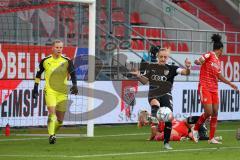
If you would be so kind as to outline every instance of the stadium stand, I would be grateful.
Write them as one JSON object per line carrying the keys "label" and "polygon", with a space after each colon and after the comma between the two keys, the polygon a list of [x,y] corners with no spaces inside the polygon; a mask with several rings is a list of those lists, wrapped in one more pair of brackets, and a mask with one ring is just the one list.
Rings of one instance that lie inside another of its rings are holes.
{"label": "stadium stand", "polygon": [[[177,4],[190,13],[197,16],[197,17],[214,27],[219,30],[223,30],[235,32],[239,32],[240,30],[240,28],[235,26],[230,20],[229,17],[228,17],[221,12],[219,10],[216,6],[209,1],[207,0],[202,1],[200,0],[192,0],[188,1],[182,1],[179,3],[177,3]],[[240,42],[238,39],[236,39],[235,35],[230,33],[228,33],[226,34],[227,38],[227,52],[229,53],[233,53],[238,52],[239,54],[239,50],[237,51],[234,43],[233,45],[231,42]],[[223,23],[218,23],[220,22],[217,20],[219,20]]]}

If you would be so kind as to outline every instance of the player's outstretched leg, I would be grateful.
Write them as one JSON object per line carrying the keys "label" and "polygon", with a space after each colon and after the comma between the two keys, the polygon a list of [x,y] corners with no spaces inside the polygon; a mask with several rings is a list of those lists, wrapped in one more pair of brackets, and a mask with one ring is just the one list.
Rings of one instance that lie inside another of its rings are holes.
{"label": "player's outstretched leg", "polygon": [[195,141],[197,144],[199,137],[198,131],[200,127],[206,120],[206,119],[210,116],[204,113],[199,117],[199,118],[197,122],[191,129],[193,136],[194,143]]}
{"label": "player's outstretched leg", "polygon": [[164,135],[164,149],[173,149],[169,144],[170,137],[172,128],[172,122],[165,122]]}

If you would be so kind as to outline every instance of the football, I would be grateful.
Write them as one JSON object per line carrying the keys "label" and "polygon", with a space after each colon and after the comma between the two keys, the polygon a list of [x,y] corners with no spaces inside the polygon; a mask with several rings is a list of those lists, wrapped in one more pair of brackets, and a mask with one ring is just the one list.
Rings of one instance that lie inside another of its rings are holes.
{"label": "football", "polygon": [[160,108],[157,112],[157,119],[160,121],[168,122],[172,120],[173,118],[173,114],[171,110],[167,107],[160,107]]}

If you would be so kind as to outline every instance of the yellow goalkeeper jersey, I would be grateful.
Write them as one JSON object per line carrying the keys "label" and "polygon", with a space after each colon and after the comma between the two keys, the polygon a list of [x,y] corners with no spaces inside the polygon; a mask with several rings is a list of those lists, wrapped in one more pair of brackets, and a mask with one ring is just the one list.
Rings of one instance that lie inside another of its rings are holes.
{"label": "yellow goalkeeper jersey", "polygon": [[74,67],[72,62],[69,58],[62,56],[62,55],[57,58],[53,58],[53,56],[51,55],[41,60],[36,76],[35,83],[39,83],[40,81],[41,75],[44,71],[45,75],[45,90],[49,91],[58,92],[65,94],[67,94],[67,79],[69,74],[74,73],[75,76],[74,69]]}

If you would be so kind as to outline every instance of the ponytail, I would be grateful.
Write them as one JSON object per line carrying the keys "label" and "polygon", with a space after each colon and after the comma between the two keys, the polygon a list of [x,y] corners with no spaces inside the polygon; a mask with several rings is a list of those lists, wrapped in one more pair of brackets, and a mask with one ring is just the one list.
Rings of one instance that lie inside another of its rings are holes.
{"label": "ponytail", "polygon": [[217,34],[213,34],[211,38],[213,43],[213,50],[217,50],[223,48],[223,44],[221,40],[222,39],[221,35]]}

